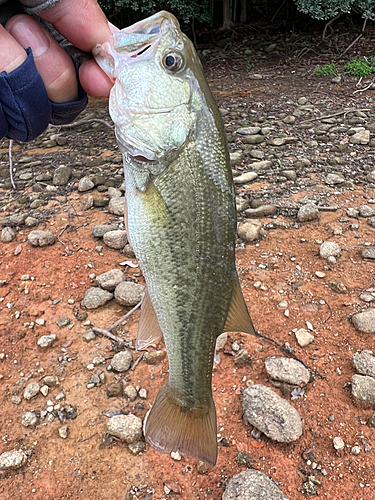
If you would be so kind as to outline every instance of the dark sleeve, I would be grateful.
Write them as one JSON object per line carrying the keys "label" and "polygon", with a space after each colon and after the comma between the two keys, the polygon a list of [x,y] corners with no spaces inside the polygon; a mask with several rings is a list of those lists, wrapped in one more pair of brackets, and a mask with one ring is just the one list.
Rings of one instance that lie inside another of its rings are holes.
{"label": "dark sleeve", "polygon": [[9,138],[25,142],[33,140],[45,130],[50,122],[57,125],[71,122],[85,107],[87,100],[86,94],[80,89],[79,101],[59,104],[49,101],[44,84],[36,68],[31,50],[27,49],[27,58],[22,65],[10,73],[2,72],[0,76],[0,138],[5,136]]}

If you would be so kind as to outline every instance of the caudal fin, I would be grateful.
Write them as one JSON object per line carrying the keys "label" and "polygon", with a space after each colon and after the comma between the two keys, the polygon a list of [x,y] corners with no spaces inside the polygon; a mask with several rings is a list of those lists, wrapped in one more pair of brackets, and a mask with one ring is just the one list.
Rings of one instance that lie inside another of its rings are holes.
{"label": "caudal fin", "polygon": [[145,431],[145,435],[146,441],[158,451],[162,453],[169,453],[179,450],[181,453],[205,462],[212,466],[216,465],[217,453],[217,446],[216,413],[212,400],[206,412],[188,409],[179,405],[173,397],[171,388],[166,384],[160,389],[146,422]]}

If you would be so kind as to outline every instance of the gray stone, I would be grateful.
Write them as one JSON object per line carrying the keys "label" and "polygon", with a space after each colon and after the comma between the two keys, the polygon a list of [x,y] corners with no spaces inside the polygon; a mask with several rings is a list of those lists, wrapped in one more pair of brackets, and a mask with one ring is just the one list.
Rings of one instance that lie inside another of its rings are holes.
{"label": "gray stone", "polygon": [[132,355],[130,351],[126,350],[116,353],[113,357],[111,363],[112,369],[116,371],[121,373],[127,371],[130,367],[132,363]]}
{"label": "gray stone", "polygon": [[242,143],[247,144],[259,144],[263,142],[264,142],[265,139],[263,135],[258,134],[256,135],[249,135],[241,137],[241,139]]}
{"label": "gray stone", "polygon": [[366,178],[367,182],[372,183],[374,183],[375,185],[375,170],[367,174]]}
{"label": "gray stone", "polygon": [[8,470],[17,469],[21,467],[26,461],[26,454],[21,450],[14,450],[5,452],[0,455],[0,470]]}
{"label": "gray stone", "polygon": [[37,246],[44,247],[50,245],[52,245],[55,241],[55,237],[52,233],[48,231],[34,230],[29,233],[28,238],[29,243],[33,246]]}
{"label": "gray stone", "polygon": [[280,442],[291,442],[296,440],[302,435],[303,425],[298,411],[286,401],[268,387],[257,384],[246,389],[243,394],[243,409],[246,417],[250,424],[262,432],[271,439]]}
{"label": "gray stone", "polygon": [[129,450],[135,455],[137,455],[145,451],[146,449],[146,443],[143,441],[138,441],[134,443],[130,443],[128,446]]}
{"label": "gray stone", "polygon": [[288,180],[293,181],[297,179],[297,175],[295,171],[293,170],[284,170],[280,173],[284,176],[288,179]]}
{"label": "gray stone", "polygon": [[368,225],[371,225],[369,226],[375,228],[375,217],[371,217],[368,219],[367,220]]}
{"label": "gray stone", "polygon": [[144,293],[144,286],[130,281],[124,281],[119,283],[116,288],[114,294],[115,299],[120,305],[127,306],[133,306],[137,304],[142,300]]}
{"label": "gray stone", "polygon": [[251,163],[250,167],[251,167],[252,170],[265,170],[269,169],[272,165],[272,162],[268,160],[264,160],[264,161],[255,162]]}
{"label": "gray stone", "polygon": [[51,334],[49,335],[45,335],[39,338],[37,342],[37,344],[39,347],[46,348],[52,346],[57,337],[56,336],[55,334]]}
{"label": "gray stone", "polygon": [[43,200],[39,199],[35,199],[30,205],[30,209],[37,209],[45,205],[47,203]]}
{"label": "gray stone", "polygon": [[296,339],[298,343],[301,347],[304,347],[311,343],[314,339],[314,335],[312,333],[305,329],[301,328],[302,329],[298,329],[295,333]]}
{"label": "gray stone", "polygon": [[88,309],[95,309],[105,304],[113,298],[113,294],[110,292],[102,289],[98,287],[92,287],[85,292],[84,298],[80,304]]}
{"label": "gray stone", "polygon": [[287,141],[286,138],[280,137],[278,138],[271,139],[267,141],[267,145],[280,147],[281,146],[285,145]]}
{"label": "gray stone", "polygon": [[319,218],[319,211],[316,205],[312,203],[308,203],[300,208],[297,215],[297,219],[301,222],[309,221],[314,220]]}
{"label": "gray stone", "polygon": [[85,192],[90,190],[94,188],[95,186],[94,182],[90,179],[88,177],[84,177],[79,180],[78,189],[79,192]]}
{"label": "gray stone", "polygon": [[362,144],[364,145],[369,143],[370,139],[370,131],[368,130],[363,129],[356,133],[350,137],[350,142],[353,144]]}
{"label": "gray stone", "polygon": [[365,333],[375,333],[375,308],[370,308],[365,311],[357,313],[352,316],[352,321],[356,329]]}
{"label": "gray stone", "polygon": [[1,226],[16,226],[23,225],[28,215],[26,214],[15,214],[1,220]]}
{"label": "gray stone", "polygon": [[295,359],[283,357],[276,357],[272,356],[265,359],[265,365],[267,372],[272,379],[294,385],[303,386],[309,382],[310,376],[309,372],[304,365]]}
{"label": "gray stone", "polygon": [[138,394],[138,393],[135,387],[131,385],[129,385],[124,388],[124,394],[130,401],[134,401],[137,398]]}
{"label": "gray stone", "polygon": [[259,134],[259,133],[261,129],[260,127],[242,127],[236,130],[237,133],[243,135],[254,135]]}
{"label": "gray stone", "polygon": [[124,273],[118,269],[112,269],[96,277],[97,284],[102,288],[110,291],[114,291],[117,285],[125,279]]}
{"label": "gray stone", "polygon": [[236,165],[241,165],[241,164],[243,160],[243,154],[240,152],[231,152],[230,155],[230,164],[232,167]]}
{"label": "gray stone", "polygon": [[28,227],[34,227],[38,225],[39,224],[39,220],[33,217],[27,217],[25,220],[25,226]]}
{"label": "gray stone", "polygon": [[49,387],[54,387],[58,386],[59,382],[57,377],[48,375],[43,378],[43,383]]}
{"label": "gray stone", "polygon": [[346,215],[351,218],[358,218],[359,214],[359,211],[353,208],[348,208],[346,211]]}
{"label": "gray stone", "polygon": [[65,316],[61,316],[56,322],[60,329],[61,328],[68,326],[71,322],[70,318]]}
{"label": "gray stone", "polygon": [[254,172],[246,172],[239,176],[234,178],[234,184],[238,185],[240,184],[244,184],[252,181],[258,177],[258,174]]}
{"label": "gray stone", "polygon": [[351,380],[352,386],[352,392],[353,396],[360,400],[361,402],[373,405],[375,402],[375,379],[369,376],[358,375],[353,375]]}
{"label": "gray stone", "polygon": [[67,184],[71,176],[72,171],[71,168],[62,165],[56,169],[52,181],[54,185],[58,186],[62,186]]}
{"label": "gray stone", "polygon": [[121,190],[110,186],[108,189],[108,196],[111,198],[115,197],[120,198],[122,195]]}
{"label": "gray stone", "polygon": [[94,199],[92,195],[88,195],[84,197],[81,202],[81,211],[86,211],[91,209],[94,205]]}
{"label": "gray stone", "polygon": [[94,340],[96,339],[96,335],[95,334],[91,329],[83,334],[82,338],[85,342],[89,342]]}
{"label": "gray stone", "polygon": [[111,213],[118,216],[124,216],[125,202],[125,198],[123,197],[112,197],[110,200],[109,205],[109,209],[110,213]]}
{"label": "gray stone", "polygon": [[97,238],[101,238],[108,232],[113,231],[118,229],[114,226],[110,225],[94,225],[92,228],[92,235]]}
{"label": "gray stone", "polygon": [[127,241],[127,236],[126,231],[122,230],[113,230],[115,231],[110,231],[105,233],[103,237],[103,242],[110,248],[120,250],[126,245]]}
{"label": "gray stone", "polygon": [[326,177],[325,180],[326,184],[331,185],[336,185],[341,184],[346,181],[343,175],[333,173],[329,173]]}
{"label": "gray stone", "polygon": [[25,400],[29,400],[38,395],[40,388],[39,384],[36,382],[31,382],[25,387],[23,396]]}
{"label": "gray stone", "polygon": [[356,352],[353,356],[353,363],[356,369],[361,375],[365,375],[373,377],[375,380],[375,356],[373,355],[373,351],[365,350],[360,352]]}
{"label": "gray stone", "polygon": [[38,422],[38,418],[34,411],[26,411],[22,413],[22,418],[21,422],[23,426],[28,427],[35,426]]}
{"label": "gray stone", "polygon": [[319,251],[320,256],[325,259],[327,259],[330,257],[334,257],[336,258],[341,256],[341,250],[338,244],[334,242],[330,242],[326,241],[321,244]]}
{"label": "gray stone", "polygon": [[371,217],[375,215],[375,211],[370,207],[366,205],[361,205],[359,208],[359,215],[362,217],[367,218]]}
{"label": "gray stone", "polygon": [[373,246],[366,248],[362,253],[362,257],[365,259],[375,259],[375,246]]}
{"label": "gray stone", "polygon": [[12,227],[4,227],[1,232],[1,242],[5,243],[9,243],[13,241],[16,236],[16,233]]}
{"label": "gray stone", "polygon": [[59,436],[63,439],[67,439],[69,432],[69,427],[68,425],[64,425],[59,428]]}
{"label": "gray stone", "polygon": [[268,478],[265,474],[257,470],[249,469],[236,474],[229,481],[221,500],[289,500],[276,485],[272,480]]}
{"label": "gray stone", "polygon": [[245,213],[246,217],[255,219],[265,217],[270,217],[277,214],[277,207],[272,205],[262,205],[257,208],[252,208],[246,209],[244,213]]}
{"label": "gray stone", "polygon": [[110,434],[115,436],[122,440],[126,441],[128,444],[133,443],[140,440],[142,435],[142,420],[138,417],[132,414],[126,415],[116,415],[110,418],[107,424],[107,429]]}
{"label": "gray stone", "polygon": [[261,223],[259,221],[255,220],[253,221],[248,221],[241,223],[239,223],[237,231],[239,236],[243,241],[248,242],[256,241],[260,236]]}
{"label": "gray stone", "polygon": [[250,152],[250,156],[253,158],[261,160],[265,157],[265,153],[261,150],[252,149]]}
{"label": "gray stone", "polygon": [[41,394],[46,397],[47,396],[49,391],[49,387],[46,385],[45,385],[40,388],[40,390]]}

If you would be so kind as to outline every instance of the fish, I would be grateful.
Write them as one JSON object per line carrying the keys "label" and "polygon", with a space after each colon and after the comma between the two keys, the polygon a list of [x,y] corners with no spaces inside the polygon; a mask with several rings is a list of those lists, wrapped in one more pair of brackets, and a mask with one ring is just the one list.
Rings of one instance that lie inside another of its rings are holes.
{"label": "fish", "polygon": [[109,97],[109,112],[114,123],[117,142],[123,157],[126,190],[125,222],[127,233],[146,282],[136,342],[137,349],[144,349],[163,335],[168,356],[169,378],[158,394],[145,423],[145,439],[155,449],[163,453],[179,452],[215,466],[218,454],[216,416],[212,392],[212,374],[216,340],[222,332],[235,331],[256,334],[243,297],[235,265],[235,244],[237,221],[234,189],[226,135],[221,115],[205,79],[201,63],[192,43],[182,31],[176,18],[165,10],[129,27],[113,33],[110,39],[93,50],[96,61],[114,83]]}

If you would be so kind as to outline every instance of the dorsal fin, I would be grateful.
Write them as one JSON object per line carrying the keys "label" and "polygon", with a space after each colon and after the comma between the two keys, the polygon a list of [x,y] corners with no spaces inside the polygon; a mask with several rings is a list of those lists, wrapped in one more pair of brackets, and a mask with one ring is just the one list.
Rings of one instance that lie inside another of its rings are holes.
{"label": "dorsal fin", "polygon": [[240,332],[247,333],[258,336],[255,330],[246,305],[240,286],[238,275],[236,275],[233,285],[232,297],[226,321],[224,327],[223,332]]}
{"label": "dorsal fin", "polygon": [[147,348],[146,347],[154,342],[163,335],[159,325],[156,314],[152,305],[148,291],[146,285],[144,297],[142,301],[141,309],[141,313],[139,322],[136,343],[136,350]]}

